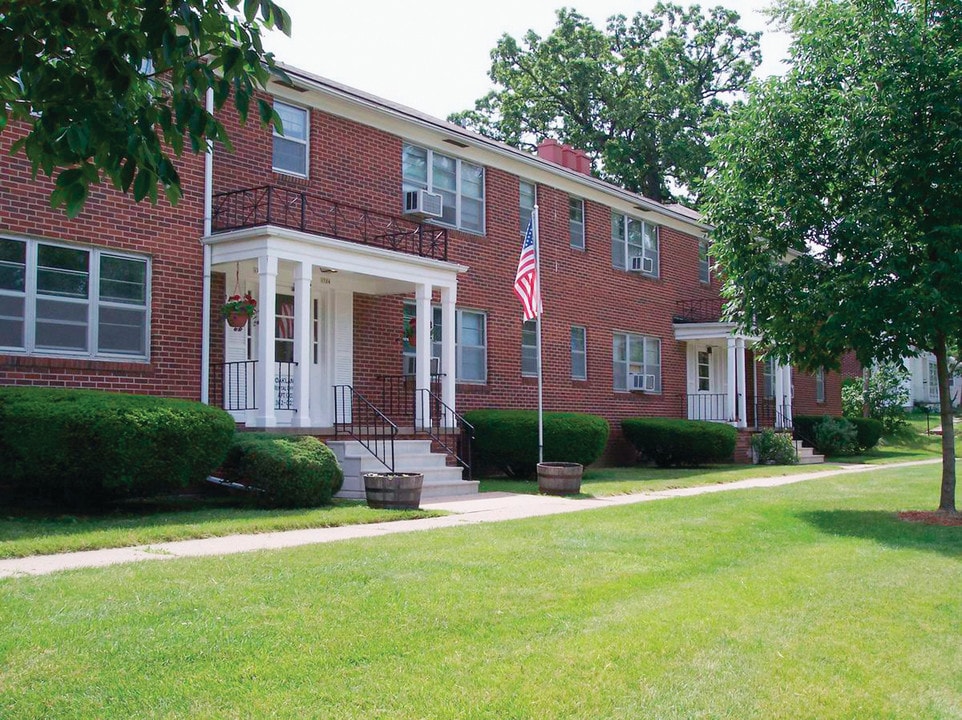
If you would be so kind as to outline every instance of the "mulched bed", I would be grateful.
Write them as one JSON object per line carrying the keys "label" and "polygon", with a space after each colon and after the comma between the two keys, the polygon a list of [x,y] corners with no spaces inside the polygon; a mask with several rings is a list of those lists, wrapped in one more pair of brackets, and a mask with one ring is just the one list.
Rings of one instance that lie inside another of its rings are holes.
{"label": "mulched bed", "polygon": [[898,513],[898,517],[902,520],[909,522],[954,527],[962,527],[962,514],[958,513],[954,514],[949,514],[944,512],[932,511],[903,511]]}

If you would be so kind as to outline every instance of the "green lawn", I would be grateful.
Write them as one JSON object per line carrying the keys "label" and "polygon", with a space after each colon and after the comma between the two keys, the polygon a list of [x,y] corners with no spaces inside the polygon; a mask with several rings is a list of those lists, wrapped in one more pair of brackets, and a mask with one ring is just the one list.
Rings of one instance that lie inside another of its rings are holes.
{"label": "green lawn", "polygon": [[32,555],[139,545],[199,538],[224,536],[241,533],[255,533],[361,524],[435,516],[443,513],[427,511],[396,511],[370,509],[361,501],[335,500],[333,505],[316,509],[274,510],[227,506],[222,503],[172,499],[159,506],[153,505],[127,509],[100,515],[52,515],[0,509],[0,558],[21,557]]}
{"label": "green lawn", "polygon": [[828,477],[779,488],[706,495],[550,517],[216,558],[147,563],[0,581],[0,716],[7,720],[43,718],[392,718],[567,718],[896,719],[962,718],[962,647],[957,632],[962,613],[962,529],[902,524],[893,514],[901,508],[933,508],[938,500],[937,466]]}

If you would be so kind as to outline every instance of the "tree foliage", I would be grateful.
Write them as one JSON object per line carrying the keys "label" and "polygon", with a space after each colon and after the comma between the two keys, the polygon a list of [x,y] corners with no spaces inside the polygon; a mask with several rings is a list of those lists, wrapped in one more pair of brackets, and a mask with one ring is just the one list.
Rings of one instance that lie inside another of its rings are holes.
{"label": "tree foliage", "polygon": [[[272,55],[263,51],[260,29],[274,27],[289,33],[290,17],[272,0],[61,0],[52,3],[35,0],[0,0],[0,130],[7,128],[11,120],[26,122],[30,131],[13,145],[13,152],[23,152],[36,172],[57,177],[50,204],[64,206],[71,217],[81,210],[91,185],[105,178],[137,200],[157,200],[159,185],[172,203],[181,196],[180,180],[170,155],[181,155],[186,141],[194,153],[201,151],[209,139],[230,144],[222,125],[205,107],[205,95],[210,88],[216,110],[231,96],[245,120],[256,89],[265,86],[271,72],[277,72]],[[274,120],[271,105],[257,99],[261,122]]]}
{"label": "tree foliage", "polygon": [[794,36],[789,73],[752,88],[747,102],[732,114],[730,128],[713,142],[717,169],[707,193],[706,218],[716,227],[713,254],[727,273],[726,293],[742,318],[750,318],[779,355],[807,368],[835,366],[845,350],[853,348],[864,367],[926,350],[936,355],[943,410],[943,482],[940,508],[954,511],[955,470],[952,420],[948,399],[947,345],[962,334],[962,11],[957,0],[787,0],[780,10],[782,20]]}
{"label": "tree foliage", "polygon": [[630,20],[621,15],[610,18],[606,30],[597,29],[586,17],[566,8],[558,11],[556,27],[546,39],[529,30],[521,43],[505,34],[493,49],[490,77],[498,88],[476,102],[474,109],[451,115],[450,120],[512,145],[533,150],[538,141],[550,137],[587,151],[592,159],[595,174],[659,201],[672,197],[668,185],[691,187],[704,176],[711,125],[727,111],[727,95],[743,90],[759,61],[758,33],[748,33],[738,26],[738,14],[718,6],[704,14],[696,4],[685,10],[678,5],[657,3],[650,14],[638,13]]}

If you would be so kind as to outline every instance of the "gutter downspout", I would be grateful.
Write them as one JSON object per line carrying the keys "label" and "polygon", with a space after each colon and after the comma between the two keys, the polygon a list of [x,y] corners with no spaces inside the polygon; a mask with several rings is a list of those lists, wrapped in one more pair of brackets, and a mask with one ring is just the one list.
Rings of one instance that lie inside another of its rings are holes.
{"label": "gutter downspout", "polygon": [[[203,249],[202,321],[201,374],[201,394],[200,401],[205,404],[209,404],[210,364],[210,338],[211,334],[210,321],[211,293],[211,248],[205,241],[211,235],[212,211],[213,156],[213,142],[208,139],[205,154],[204,183],[204,208],[202,245]],[[208,113],[213,113],[213,90],[209,87],[206,94],[206,109]]]}

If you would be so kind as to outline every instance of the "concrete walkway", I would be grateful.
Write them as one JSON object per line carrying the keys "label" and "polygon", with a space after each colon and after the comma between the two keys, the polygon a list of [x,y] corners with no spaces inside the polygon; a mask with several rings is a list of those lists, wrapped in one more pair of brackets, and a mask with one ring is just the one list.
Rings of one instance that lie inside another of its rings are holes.
{"label": "concrete walkway", "polygon": [[67,553],[0,560],[0,578],[47,574],[64,570],[97,567],[148,560],[169,560],[179,558],[224,555],[386,535],[550,515],[712,493],[786,485],[823,477],[941,463],[939,459],[883,465],[854,465],[839,469],[784,476],[752,479],[728,483],[596,498],[572,498],[506,493],[484,493],[476,496],[433,499],[420,505],[424,509],[446,510],[452,514],[440,517],[326,528],[307,529],[170,542],[131,547]]}

